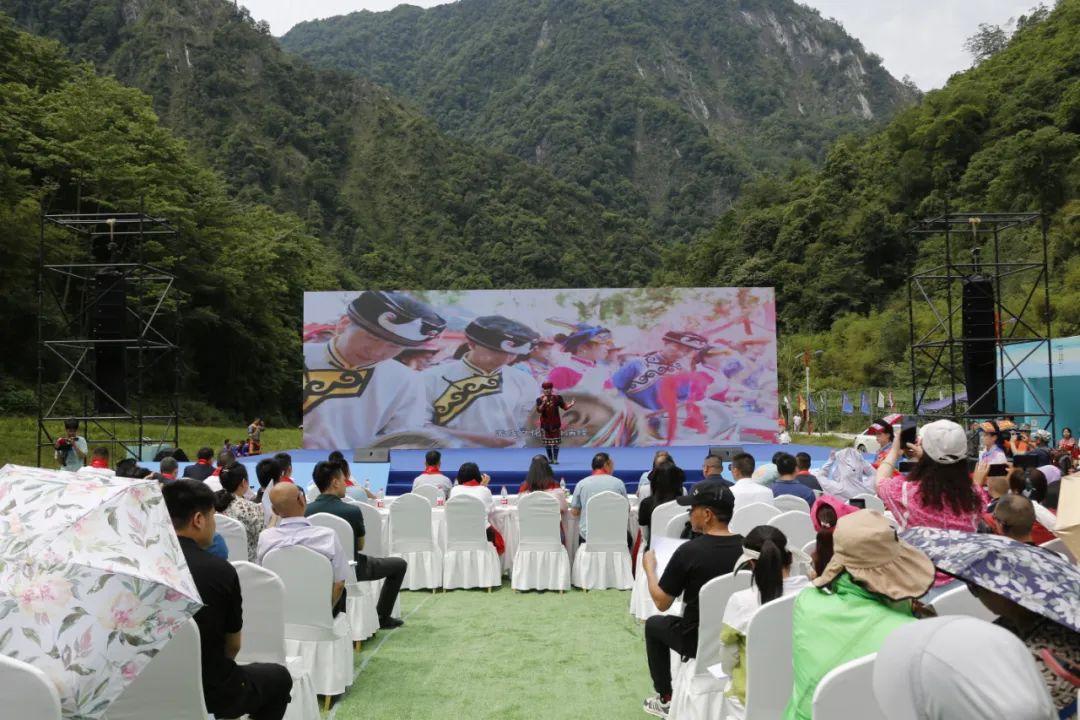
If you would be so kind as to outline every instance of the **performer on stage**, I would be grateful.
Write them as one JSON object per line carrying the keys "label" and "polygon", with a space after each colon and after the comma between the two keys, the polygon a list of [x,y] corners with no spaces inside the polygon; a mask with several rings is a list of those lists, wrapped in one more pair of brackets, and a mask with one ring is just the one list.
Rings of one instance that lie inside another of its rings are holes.
{"label": "performer on stage", "polygon": [[550,463],[557,464],[561,439],[561,421],[560,410],[568,410],[573,407],[576,401],[572,400],[568,403],[559,395],[554,394],[554,386],[552,382],[548,381],[542,384],[542,395],[536,399],[536,407],[540,417],[539,424],[547,456]]}
{"label": "performer on stage", "polygon": [[368,447],[380,435],[422,428],[425,424],[423,392],[419,374],[393,359],[405,348],[420,347],[443,331],[446,323],[430,306],[404,293],[366,291],[349,304],[346,315],[337,322],[333,336],[327,342],[305,343],[303,347],[305,364],[303,405],[306,447],[317,449]]}
{"label": "performer on stage", "polygon": [[479,316],[466,327],[467,348],[460,358],[430,368],[421,374],[426,395],[430,423],[443,429],[466,444],[493,447],[523,446],[528,432],[527,426],[537,385],[531,375],[507,367],[515,357],[528,355],[540,336],[526,325],[502,316]]}

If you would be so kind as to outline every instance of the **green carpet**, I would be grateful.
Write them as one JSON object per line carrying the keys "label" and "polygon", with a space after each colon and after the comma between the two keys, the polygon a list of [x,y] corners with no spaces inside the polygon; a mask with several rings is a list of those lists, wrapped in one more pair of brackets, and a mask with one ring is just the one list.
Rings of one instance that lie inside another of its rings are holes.
{"label": "green carpet", "polygon": [[496,591],[402,592],[401,601],[406,626],[391,632],[382,631],[366,642],[356,660],[357,680],[330,712],[338,720],[375,720],[467,718],[531,719],[644,718],[640,703],[651,691],[640,626],[628,613],[629,592],[608,591],[553,593],[515,593],[506,586]]}

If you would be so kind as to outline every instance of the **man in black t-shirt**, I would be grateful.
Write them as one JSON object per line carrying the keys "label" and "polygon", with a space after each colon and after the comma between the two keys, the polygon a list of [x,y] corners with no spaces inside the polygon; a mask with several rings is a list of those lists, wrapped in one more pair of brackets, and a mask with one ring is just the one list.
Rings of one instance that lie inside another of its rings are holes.
{"label": "man in black t-shirt", "polygon": [[658,609],[665,612],[680,594],[683,598],[684,608],[683,617],[660,615],[649,618],[645,626],[646,653],[656,695],[645,700],[644,711],[659,717],[667,717],[672,692],[670,658],[671,649],[687,659],[695,656],[698,637],[699,607],[698,595],[702,586],[714,578],[731,573],[742,552],[742,536],[730,532],[728,528],[734,509],[734,497],[726,482],[706,480],[695,485],[691,494],[675,499],[678,504],[690,507],[690,522],[694,532],[701,534],[682,545],[675,551],[661,577],[656,578],[656,559],[652,550],[645,554],[642,565],[647,576],[650,595]]}
{"label": "man in black t-shirt", "polygon": [[215,531],[214,492],[202,482],[192,479],[181,479],[164,486],[162,492],[190,572],[204,606],[193,616],[200,633],[203,693],[207,710],[217,717],[232,718],[247,715],[253,720],[282,720],[290,700],[292,681],[290,673],[283,665],[268,663],[236,664],[235,659],[241,648],[242,600],[238,574],[231,564],[206,552],[213,539]]}

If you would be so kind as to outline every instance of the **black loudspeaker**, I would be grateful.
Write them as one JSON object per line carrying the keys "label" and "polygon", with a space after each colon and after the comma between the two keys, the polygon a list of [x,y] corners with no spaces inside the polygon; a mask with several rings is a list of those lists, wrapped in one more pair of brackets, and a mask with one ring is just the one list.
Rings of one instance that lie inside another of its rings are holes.
{"label": "black loudspeaker", "polygon": [[[94,278],[91,317],[91,336],[92,340],[117,341],[126,339],[126,305],[127,293],[125,276],[117,271],[104,270],[97,273]],[[95,411],[99,414],[122,412],[127,403],[126,370],[126,354],[124,344],[119,342],[111,342],[94,346],[94,380],[98,387],[95,391]]]}
{"label": "black loudspeaker", "polygon": [[745,449],[740,445],[721,445],[719,446],[710,446],[708,455],[717,457],[724,461],[729,461],[733,459],[735,455],[743,453]]}
{"label": "black loudspeaker", "polygon": [[389,448],[358,448],[354,450],[353,461],[359,463],[390,463],[390,452]]}
{"label": "black loudspeaker", "polygon": [[975,414],[995,415],[999,412],[998,403],[998,393],[994,386],[997,378],[996,349],[995,297],[993,284],[991,280],[976,276],[965,280],[963,287],[962,306],[963,365],[969,412]]}

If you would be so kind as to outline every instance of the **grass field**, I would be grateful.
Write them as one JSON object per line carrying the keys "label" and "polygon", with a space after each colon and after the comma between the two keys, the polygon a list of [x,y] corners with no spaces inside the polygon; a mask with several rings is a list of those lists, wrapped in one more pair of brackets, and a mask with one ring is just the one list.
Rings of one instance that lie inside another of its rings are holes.
{"label": "grass field", "polygon": [[389,632],[383,631],[364,643],[362,651],[355,659],[356,681],[331,711],[326,720],[441,720],[445,718],[578,720],[596,718],[644,718],[640,703],[652,691],[645,658],[642,627],[628,613],[629,592],[608,591],[553,593],[515,593],[506,585],[492,593],[459,590],[446,593],[404,592],[401,597],[405,627]]}

